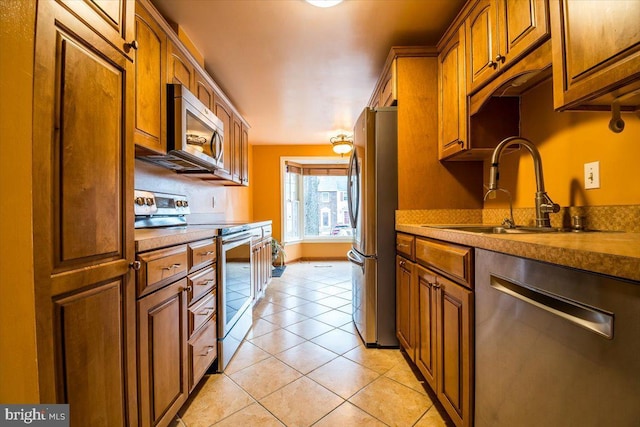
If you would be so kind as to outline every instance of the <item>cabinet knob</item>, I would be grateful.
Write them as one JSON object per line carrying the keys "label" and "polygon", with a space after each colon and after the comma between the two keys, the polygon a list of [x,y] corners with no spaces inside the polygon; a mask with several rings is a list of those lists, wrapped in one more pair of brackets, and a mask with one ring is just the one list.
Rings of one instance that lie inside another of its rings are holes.
{"label": "cabinet knob", "polygon": [[404,267],[406,263],[405,261],[400,261],[399,265],[402,267]]}
{"label": "cabinet knob", "polygon": [[192,290],[192,286],[189,285],[189,286],[182,288],[181,287],[181,291],[186,291],[191,292]]}
{"label": "cabinet knob", "polygon": [[498,53],[495,59],[495,60],[496,63],[501,62],[499,63],[504,63],[506,59],[505,56],[501,55],[502,54]]}
{"label": "cabinet knob", "polygon": [[497,70],[498,63],[494,61],[490,60],[487,65],[495,70],[496,68]]}
{"label": "cabinet knob", "polygon": [[136,50],[139,48],[139,44],[136,39],[132,41],[124,44],[125,48],[125,49],[127,52],[131,49]]}
{"label": "cabinet knob", "polygon": [[134,261],[130,263],[129,264],[129,268],[134,269],[132,270],[136,271],[140,270],[141,266],[141,262],[139,261]]}

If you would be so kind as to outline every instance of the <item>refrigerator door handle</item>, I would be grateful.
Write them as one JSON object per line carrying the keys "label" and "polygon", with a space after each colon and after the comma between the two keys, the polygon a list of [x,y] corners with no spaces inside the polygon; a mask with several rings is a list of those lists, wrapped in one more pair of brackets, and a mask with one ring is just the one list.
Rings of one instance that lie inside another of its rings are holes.
{"label": "refrigerator door handle", "polygon": [[353,263],[361,267],[364,272],[364,260],[363,260],[359,257],[357,255],[353,250],[349,250],[347,254],[348,260]]}
{"label": "refrigerator door handle", "polygon": [[[352,228],[357,228],[357,222],[358,210],[360,201],[359,186],[360,173],[359,168],[356,149],[355,146],[350,159],[348,170],[348,176],[347,180],[348,188],[347,194],[348,202],[347,204],[349,216]],[[354,180],[356,181],[354,186]]]}

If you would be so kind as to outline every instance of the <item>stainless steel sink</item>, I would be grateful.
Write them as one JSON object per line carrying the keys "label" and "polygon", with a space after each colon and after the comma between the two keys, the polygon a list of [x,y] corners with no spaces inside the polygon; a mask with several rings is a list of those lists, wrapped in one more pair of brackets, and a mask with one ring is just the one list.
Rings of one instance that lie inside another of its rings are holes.
{"label": "stainless steel sink", "polygon": [[422,227],[436,228],[440,229],[449,230],[461,231],[473,233],[492,234],[520,234],[543,233],[549,233],[562,232],[566,230],[554,228],[521,227],[509,228],[497,225],[496,226],[490,225],[423,225]]}

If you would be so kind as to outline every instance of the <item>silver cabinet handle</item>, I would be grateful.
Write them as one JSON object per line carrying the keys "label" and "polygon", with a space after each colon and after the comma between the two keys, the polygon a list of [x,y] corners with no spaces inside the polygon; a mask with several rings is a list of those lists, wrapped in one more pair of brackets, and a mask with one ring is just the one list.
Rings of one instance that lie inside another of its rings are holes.
{"label": "silver cabinet handle", "polygon": [[163,267],[162,270],[166,270],[169,271],[180,267],[182,265],[179,263],[175,263],[170,266],[166,267]]}
{"label": "silver cabinet handle", "polygon": [[200,256],[206,256],[211,255],[215,253],[215,251],[205,251],[207,252],[199,253]]}
{"label": "silver cabinet handle", "polygon": [[214,346],[207,346],[207,349],[205,353],[203,354],[199,354],[199,356],[206,356],[216,347]]}

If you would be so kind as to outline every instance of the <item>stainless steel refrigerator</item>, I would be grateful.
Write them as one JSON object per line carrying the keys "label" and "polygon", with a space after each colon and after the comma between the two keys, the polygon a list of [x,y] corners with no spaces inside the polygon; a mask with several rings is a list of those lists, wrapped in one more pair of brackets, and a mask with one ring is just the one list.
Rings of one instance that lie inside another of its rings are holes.
{"label": "stainless steel refrigerator", "polygon": [[395,247],[395,212],[397,205],[397,107],[365,109],[357,120],[354,130],[354,148],[350,160],[348,176],[348,204],[351,223],[354,230],[352,247],[347,256],[352,263],[353,313],[353,321],[366,346],[387,347],[395,347],[399,344],[396,336]]}

